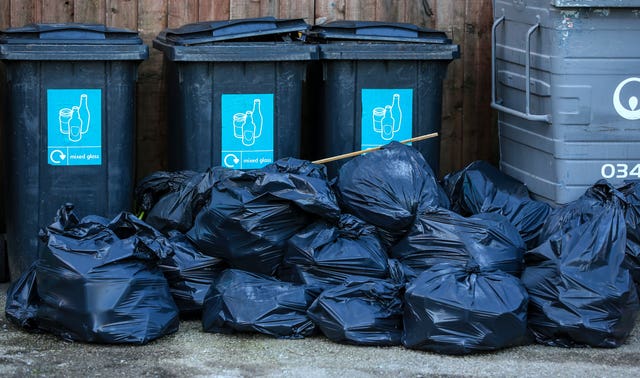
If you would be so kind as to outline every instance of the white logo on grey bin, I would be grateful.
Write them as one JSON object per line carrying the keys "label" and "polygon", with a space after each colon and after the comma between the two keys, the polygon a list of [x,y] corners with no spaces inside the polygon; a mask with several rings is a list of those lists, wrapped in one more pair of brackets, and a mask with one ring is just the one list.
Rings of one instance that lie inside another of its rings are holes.
{"label": "white logo on grey bin", "polygon": [[622,89],[630,82],[636,82],[640,83],[640,78],[634,77],[626,79],[619,84],[616,89],[613,96],[613,103],[614,107],[620,116],[628,120],[636,120],[640,119],[640,115],[639,100],[637,96],[632,96],[628,98],[628,108],[624,105],[623,105],[620,97]]}

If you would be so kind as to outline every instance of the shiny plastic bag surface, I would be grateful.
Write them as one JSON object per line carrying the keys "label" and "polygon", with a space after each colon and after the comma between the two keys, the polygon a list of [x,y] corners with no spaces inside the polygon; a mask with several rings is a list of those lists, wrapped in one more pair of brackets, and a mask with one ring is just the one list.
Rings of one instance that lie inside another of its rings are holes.
{"label": "shiny plastic bag surface", "polygon": [[[170,294],[168,283],[157,265],[158,260],[172,253],[171,245],[160,233],[129,213],[122,213],[105,226],[99,217],[87,217],[88,220],[79,221],[72,211],[73,205],[65,205],[58,212],[57,221],[41,232],[41,238],[47,245],[47,250],[34,265],[34,269],[28,271],[13,285],[6,307],[8,317],[20,325],[28,325],[28,329],[35,329],[52,333],[68,340],[102,343],[122,343],[143,344],[157,338],[178,331],[178,310]],[[24,310],[14,311],[15,307]]]}
{"label": "shiny plastic bag surface", "polygon": [[316,328],[307,315],[307,310],[318,294],[310,290],[306,286],[291,283],[283,282],[271,277],[233,269],[228,269],[221,274],[212,286],[205,299],[202,320],[204,332],[222,333],[243,332],[256,332],[273,336],[279,338],[300,338],[311,335]]}
{"label": "shiny plastic bag surface", "polygon": [[[219,168],[212,188],[209,202],[199,213],[192,228],[187,234],[202,253],[221,258],[235,268],[273,276],[280,265],[290,238],[310,224],[319,219],[337,220],[340,214],[335,195],[325,179],[317,176],[317,170],[313,170],[295,158],[274,163],[277,167],[268,166],[264,169],[244,172]],[[307,175],[294,173],[298,168]],[[292,165],[288,172],[286,167]]]}
{"label": "shiny plastic bag surface", "polygon": [[635,180],[626,183],[618,189],[624,196],[627,204],[625,212],[625,220],[627,233],[626,250],[624,265],[629,270],[636,285],[640,290],[640,180]]}
{"label": "shiny plastic bag surface", "polygon": [[550,205],[532,199],[526,186],[500,171],[486,161],[475,161],[462,170],[446,175],[443,181],[443,185],[451,201],[451,208],[458,213],[467,216],[482,213],[497,213],[506,217],[519,231],[528,248],[537,246],[539,233],[551,209]]}
{"label": "shiny plastic bag surface", "polygon": [[393,141],[379,150],[359,156],[347,162],[340,168],[336,183],[337,193],[345,212],[351,213],[368,223],[377,226],[385,244],[392,245],[409,230],[417,214],[423,209],[431,207],[449,207],[449,201],[443,190],[439,185],[432,170],[418,151],[411,147]]}
{"label": "shiny plastic bag surface", "polygon": [[317,298],[308,310],[308,315],[312,320],[329,339],[335,342],[372,346],[384,346],[399,345],[402,333],[402,301],[400,295],[402,286],[395,282],[375,279],[360,282],[353,281],[327,289]]}
{"label": "shiny plastic bag surface", "polygon": [[341,284],[349,280],[359,280],[365,277],[382,278],[387,278],[389,274],[387,254],[377,236],[375,227],[369,225],[352,215],[342,215],[337,225],[333,225],[325,221],[320,221],[313,224],[294,236],[289,240],[288,247],[279,276],[284,280],[318,286],[334,285]]}
{"label": "shiny plastic bag surface", "polygon": [[526,267],[521,278],[530,294],[529,327],[533,332],[537,342],[548,345],[569,347],[573,346],[616,347],[622,344],[632,330],[640,308],[637,292],[628,269],[624,266],[626,242],[625,208],[624,195],[602,180],[595,185],[576,201],[554,211],[541,233],[545,241],[541,245],[525,254]]}
{"label": "shiny plastic bag surface", "polygon": [[176,304],[180,310],[181,315],[188,316],[197,316],[201,314],[205,296],[216,278],[228,267],[226,263],[218,258],[202,254],[195,247],[184,235],[177,231],[171,231],[168,238],[174,253],[161,260],[159,265],[170,286],[170,290]]}
{"label": "shiny plastic bag surface", "polygon": [[512,346],[521,345],[527,341],[527,313],[528,295],[520,280],[506,273],[496,270],[483,270],[475,266],[464,267],[441,264],[421,273],[417,278],[407,285],[403,320],[404,328],[402,339],[403,345],[410,348],[457,355],[496,350]]}
{"label": "shiny plastic bag surface", "polygon": [[[197,214],[209,199],[211,188],[216,177],[215,169],[200,173],[188,171],[183,171],[170,174],[164,172],[158,172],[151,175],[136,187],[138,205],[144,213],[144,220],[149,224],[162,232],[167,233],[172,230],[177,230],[181,232],[186,232],[193,226],[193,222]],[[171,185],[150,185],[158,180],[153,180],[157,175],[161,178],[169,174]],[[160,191],[158,187],[165,190]],[[151,201],[154,197],[156,201]]]}
{"label": "shiny plastic bag surface", "polygon": [[489,213],[479,214],[466,218],[449,210],[440,208],[426,211],[420,214],[409,233],[391,249],[393,257],[414,270],[420,272],[442,263],[455,264],[461,266],[465,266],[470,263],[475,263],[484,269],[499,269],[516,276],[521,274],[524,262],[523,257],[525,245],[517,230],[502,215]]}

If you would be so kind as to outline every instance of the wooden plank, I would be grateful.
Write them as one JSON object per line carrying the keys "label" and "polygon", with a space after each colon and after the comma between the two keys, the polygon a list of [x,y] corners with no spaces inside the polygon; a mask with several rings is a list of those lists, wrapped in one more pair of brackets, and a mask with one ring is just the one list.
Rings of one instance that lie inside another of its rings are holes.
{"label": "wooden plank", "polygon": [[324,23],[336,20],[344,19],[345,9],[345,0],[315,0],[315,24],[324,24]]}
{"label": "wooden plank", "polygon": [[[462,167],[463,162],[462,157],[463,137],[463,117],[464,67],[462,59],[458,59],[449,64],[446,78],[443,84],[443,99],[441,135],[440,174],[447,173]],[[464,45],[464,33],[465,7],[461,7],[459,2],[443,0],[433,0],[432,4],[436,17],[436,28],[446,32],[448,36],[456,44]],[[462,58],[464,58],[465,51],[461,51]]]}
{"label": "wooden plank", "polygon": [[[406,0],[377,0],[375,6],[375,13],[374,20],[380,21],[391,22],[405,22],[406,10]],[[415,0],[412,2],[416,2]]]}
{"label": "wooden plank", "polygon": [[279,9],[277,13],[277,17],[282,18],[302,18],[308,23],[314,23],[314,0],[279,0]]}
{"label": "wooden plank", "polygon": [[345,7],[344,18],[348,20],[376,20],[376,0],[346,0]]}
{"label": "wooden plank", "polygon": [[[166,89],[164,84],[163,67],[163,54],[158,50],[150,48],[150,58],[141,64],[139,68],[137,91],[137,122],[136,145],[137,151],[136,172],[138,180],[155,171],[167,168],[167,156]],[[144,42],[150,45],[159,32],[167,27],[167,0],[138,0],[138,29]]]}
{"label": "wooden plank", "polygon": [[9,0],[0,0],[0,28],[7,28],[11,26],[11,1]]}
{"label": "wooden plank", "polygon": [[464,53],[463,65],[464,77],[464,86],[461,92],[463,99],[463,123],[462,166],[475,160],[482,159],[497,162],[498,151],[497,144],[497,129],[492,121],[492,111],[490,106],[491,70],[491,57],[490,53],[491,46],[492,0],[466,0],[466,15],[464,33],[464,41],[461,48]]}
{"label": "wooden plank", "polygon": [[160,31],[167,27],[167,0],[137,0],[138,9],[137,28],[145,43],[150,43]]}
{"label": "wooden plank", "polygon": [[168,11],[168,28],[175,28],[186,24],[193,23],[198,21],[198,13],[199,7],[198,0],[169,0],[167,9]]}
{"label": "wooden plank", "polygon": [[106,14],[106,0],[79,0],[74,3],[74,22],[83,23],[92,23],[105,24]]}
{"label": "wooden plank", "polygon": [[431,28],[435,28],[435,15],[432,6],[433,0],[405,0],[405,16],[404,18],[405,22],[411,23],[422,27]]}
{"label": "wooden plank", "polygon": [[219,20],[228,20],[230,16],[230,0],[200,0],[199,3],[198,17],[198,21]]}
{"label": "wooden plank", "polygon": [[131,29],[132,30],[137,30],[138,22],[138,4],[137,0],[107,0],[106,7],[107,13],[106,17],[108,26]]}
{"label": "wooden plank", "polygon": [[73,22],[74,16],[74,1],[72,0],[65,1],[55,0],[41,0],[41,6],[43,10],[42,15],[41,22],[48,23],[64,23]]}
{"label": "wooden plank", "polygon": [[41,4],[39,0],[10,0],[10,22],[11,26],[21,26],[32,23],[40,21],[40,12]]}
{"label": "wooden plank", "polygon": [[262,17],[269,16],[277,17],[279,9],[278,4],[279,4],[279,0],[258,0],[259,4],[260,4],[260,8],[258,17]]}
{"label": "wooden plank", "polygon": [[250,18],[259,17],[261,13],[261,0],[230,0],[230,19],[235,19]]}

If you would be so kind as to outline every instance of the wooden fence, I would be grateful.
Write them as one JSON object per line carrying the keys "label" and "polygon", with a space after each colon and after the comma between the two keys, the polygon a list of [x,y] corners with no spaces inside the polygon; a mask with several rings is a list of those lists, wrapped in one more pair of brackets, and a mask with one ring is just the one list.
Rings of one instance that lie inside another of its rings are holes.
{"label": "wooden fence", "polygon": [[[138,30],[147,45],[163,29],[197,21],[233,19],[264,16],[274,16],[280,18],[303,18],[310,24],[326,22],[339,19],[349,19],[408,22],[444,31],[461,48],[461,58],[451,64],[444,84],[440,173],[447,173],[477,159],[496,160],[497,135],[490,105],[490,32],[492,9],[492,0],[181,0],[0,0],[0,29],[37,22],[69,22],[98,23]],[[166,168],[166,114],[162,54],[151,47],[151,58],[140,65],[137,104],[137,175],[139,179],[152,171]]]}

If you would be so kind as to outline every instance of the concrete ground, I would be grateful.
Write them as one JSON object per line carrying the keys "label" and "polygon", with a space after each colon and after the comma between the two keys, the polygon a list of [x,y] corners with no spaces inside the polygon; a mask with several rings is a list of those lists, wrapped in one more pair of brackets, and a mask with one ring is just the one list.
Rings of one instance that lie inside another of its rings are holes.
{"label": "concrete ground", "polygon": [[612,377],[640,377],[640,327],[637,326],[625,345],[616,349],[565,349],[534,345],[509,349],[500,352],[462,357],[454,357],[404,349],[400,347],[382,348],[349,346],[334,343],[320,336],[299,340],[278,340],[260,335],[225,335],[202,333],[199,321],[183,321],[179,332],[143,346],[112,346],[65,342],[53,336],[23,332],[4,318],[4,307],[7,284],[0,284],[0,377],[54,376],[77,377],[94,376],[115,377],[119,376],[140,377],[330,377],[451,376],[523,376]]}

